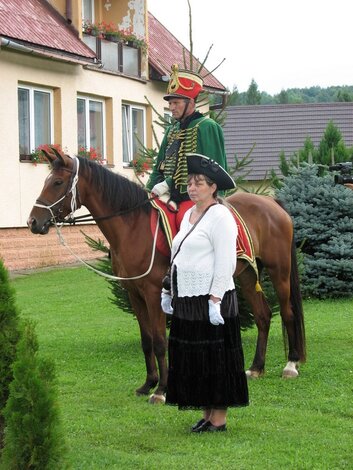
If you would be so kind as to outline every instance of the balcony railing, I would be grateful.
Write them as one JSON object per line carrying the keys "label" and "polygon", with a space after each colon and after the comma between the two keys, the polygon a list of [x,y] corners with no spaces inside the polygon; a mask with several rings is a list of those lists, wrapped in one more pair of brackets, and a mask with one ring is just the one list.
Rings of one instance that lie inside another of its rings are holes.
{"label": "balcony railing", "polygon": [[141,49],[135,46],[133,42],[127,42],[123,41],[115,42],[104,39],[91,35],[83,34],[83,42],[96,53],[97,58],[101,60],[102,64],[102,69],[105,70],[130,76],[141,77]]}

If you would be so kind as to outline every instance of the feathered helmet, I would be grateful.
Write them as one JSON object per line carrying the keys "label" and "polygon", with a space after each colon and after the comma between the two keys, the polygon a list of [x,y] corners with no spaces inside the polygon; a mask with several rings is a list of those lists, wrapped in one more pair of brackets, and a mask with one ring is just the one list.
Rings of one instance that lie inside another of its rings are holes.
{"label": "feathered helmet", "polygon": [[171,69],[171,73],[167,90],[167,95],[164,96],[164,99],[168,101],[172,98],[191,98],[195,99],[203,89],[203,79],[196,73],[191,71],[183,70],[179,70],[178,64],[174,64]]}

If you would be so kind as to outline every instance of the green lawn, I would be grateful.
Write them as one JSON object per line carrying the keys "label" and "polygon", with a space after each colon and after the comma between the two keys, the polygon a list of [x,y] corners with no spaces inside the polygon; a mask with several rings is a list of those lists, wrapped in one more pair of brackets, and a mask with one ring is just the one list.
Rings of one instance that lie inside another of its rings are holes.
{"label": "green lawn", "polygon": [[[279,315],[275,317],[271,328],[267,358],[267,369],[265,377],[249,383],[251,403],[249,407],[229,412],[227,433],[198,435],[190,434],[189,427],[200,417],[197,411],[180,412],[174,407],[149,405],[146,398],[135,396],[134,390],[143,383],[145,376],[144,360],[141,348],[138,325],[133,316],[118,311],[109,300],[111,296],[106,280],[83,268],[68,268],[32,274],[14,279],[12,283],[17,293],[17,302],[22,316],[36,320],[41,355],[52,357],[56,364],[62,421],[69,450],[68,458],[73,470],[130,469],[329,469],[353,469],[353,407],[352,402],[353,380],[352,351],[353,300],[305,301],[305,310],[308,362],[301,367],[299,379],[293,380],[282,380],[281,373],[285,363]],[[243,332],[243,340],[246,364],[250,365],[255,347],[256,329]]]}

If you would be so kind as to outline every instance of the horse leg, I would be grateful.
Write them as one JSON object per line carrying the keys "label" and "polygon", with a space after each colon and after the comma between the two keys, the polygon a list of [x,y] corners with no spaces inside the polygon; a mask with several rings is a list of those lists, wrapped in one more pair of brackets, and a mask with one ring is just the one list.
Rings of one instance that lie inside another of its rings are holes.
{"label": "horse leg", "polygon": [[153,333],[146,305],[142,298],[129,294],[130,301],[137,318],[140,330],[141,344],[145,359],[145,364],[147,373],[145,383],[135,391],[137,395],[148,395],[153,388],[158,384],[158,375],[154,352]]}
{"label": "horse leg", "polygon": [[[282,378],[294,378],[298,376],[298,366],[300,357],[296,347],[297,343],[296,334],[296,329],[295,320],[290,300],[290,277],[289,270],[283,270],[281,274],[278,269],[268,268],[268,272],[276,291],[279,300],[280,310],[283,326],[283,333],[287,332],[288,344],[288,361],[283,371]],[[284,335],[284,340],[286,339]]]}
{"label": "horse leg", "polygon": [[[158,290],[153,297],[151,293],[144,300],[140,297],[130,296],[131,302],[139,322],[142,348],[144,353],[147,373],[146,381],[141,387],[136,390],[136,395],[148,395],[153,388],[158,384],[157,388],[149,399],[149,403],[153,404],[160,403],[165,403],[165,394],[167,383],[166,343],[167,345],[166,334],[166,330],[165,315],[160,306],[160,294]],[[156,360],[158,365],[158,370],[156,364]]]}
{"label": "horse leg", "polygon": [[158,367],[159,371],[159,381],[158,386],[154,392],[149,399],[149,403],[153,404],[160,403],[165,403],[165,395],[167,383],[167,373],[166,350],[167,341],[166,336],[166,322],[165,313],[160,309],[159,294],[158,296],[158,308],[157,310],[158,314],[155,318],[155,324],[153,336],[153,340],[154,354],[157,360]]}
{"label": "horse leg", "polygon": [[256,378],[264,374],[265,366],[265,360],[270,324],[272,313],[268,305],[263,292],[257,292],[255,288],[257,279],[255,273],[249,265],[238,277],[243,296],[249,304],[252,310],[258,331],[256,349],[253,361],[251,367],[246,372],[248,378]]}

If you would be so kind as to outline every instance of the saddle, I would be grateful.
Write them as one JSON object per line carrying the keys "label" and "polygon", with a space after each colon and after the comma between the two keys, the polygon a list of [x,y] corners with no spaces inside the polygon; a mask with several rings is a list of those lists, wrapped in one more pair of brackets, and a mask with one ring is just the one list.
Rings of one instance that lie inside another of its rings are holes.
{"label": "saddle", "polygon": [[[165,203],[156,198],[150,201],[151,205],[155,209],[151,211],[150,225],[152,234],[155,233],[159,213],[161,224],[157,237],[157,242],[156,246],[158,251],[166,257],[170,257],[170,251],[173,238],[179,230],[181,221],[186,211],[195,204],[191,201],[184,201],[180,203],[178,212],[170,210]],[[237,257],[246,260],[251,266],[255,270],[256,274],[258,273],[254,251],[253,244],[250,233],[244,221],[236,209],[230,206],[230,211],[237,224],[238,229],[237,246]]]}

